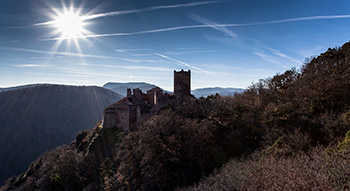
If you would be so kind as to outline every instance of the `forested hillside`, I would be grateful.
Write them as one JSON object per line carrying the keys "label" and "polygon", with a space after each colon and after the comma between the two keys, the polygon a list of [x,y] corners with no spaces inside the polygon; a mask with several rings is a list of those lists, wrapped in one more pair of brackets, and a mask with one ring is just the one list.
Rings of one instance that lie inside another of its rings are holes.
{"label": "forested hillside", "polygon": [[92,130],[81,132],[71,145],[61,147],[46,153],[32,163],[26,173],[9,179],[3,189],[9,190],[170,190],[349,190],[350,158],[350,98],[350,43],[346,43],[342,47],[329,49],[318,57],[312,58],[299,69],[292,69],[253,84],[245,91],[232,97],[214,95],[198,99],[191,97],[181,100],[175,100],[141,125],[137,131],[123,132],[115,128],[104,129],[100,124]]}
{"label": "forested hillside", "polygon": [[[242,122],[245,117],[249,122],[254,124],[249,131],[259,131],[260,139],[260,147],[248,157],[238,158],[233,158],[219,170],[195,186],[180,190],[326,190],[348,190],[350,183],[349,175],[350,171],[350,110],[349,106],[350,102],[350,43],[346,43],[342,47],[329,49],[318,57],[312,58],[299,70],[293,69],[254,84],[245,92],[232,98],[225,98],[240,106],[228,106],[231,111],[223,113],[233,113],[244,110],[243,115],[237,119]],[[230,115],[231,120],[236,118]]]}

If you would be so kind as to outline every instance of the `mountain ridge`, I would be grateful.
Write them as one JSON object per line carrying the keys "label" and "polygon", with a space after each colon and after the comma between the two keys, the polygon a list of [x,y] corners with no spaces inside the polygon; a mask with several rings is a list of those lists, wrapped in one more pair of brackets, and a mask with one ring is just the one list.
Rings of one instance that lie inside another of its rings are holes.
{"label": "mountain ridge", "polygon": [[[134,89],[138,88],[142,90],[142,92],[146,92],[151,89],[157,87],[161,88],[164,92],[171,93],[173,93],[171,91],[167,91],[156,85],[145,82],[109,82],[105,84],[104,83],[103,87],[111,90],[124,96],[126,96],[126,92],[128,88],[133,89]],[[203,88],[199,88],[192,90],[191,89],[191,94],[198,98],[201,97],[206,97],[211,95],[215,95],[217,92],[219,95],[226,96],[232,96],[236,93],[242,93],[245,89],[241,88],[237,88],[229,87],[225,88],[221,87],[207,87]]]}
{"label": "mountain ridge", "polygon": [[[108,82],[101,87],[108,89],[121,95],[126,96],[127,94],[127,89],[135,89],[139,88],[142,92],[146,92],[149,90],[158,86],[144,82],[128,82],[124,83],[120,82]],[[162,90],[164,91],[163,88]]]}
{"label": "mountain ridge", "polygon": [[236,93],[241,93],[245,91],[245,89],[241,88],[234,88],[228,87],[230,88],[214,87],[208,87],[204,88],[198,88],[191,91],[191,94],[198,98],[199,97],[206,97],[210,95],[215,95],[217,92],[219,95],[226,96],[232,96]]}
{"label": "mountain ridge", "polygon": [[38,83],[39,84],[33,83],[35,84],[28,84],[24,85],[12,86],[8,87],[0,88],[0,93],[6,91],[8,91],[20,89],[34,87],[39,86],[43,86],[56,85],[54,84],[47,84],[49,83],[45,84],[47,83],[42,84]]}

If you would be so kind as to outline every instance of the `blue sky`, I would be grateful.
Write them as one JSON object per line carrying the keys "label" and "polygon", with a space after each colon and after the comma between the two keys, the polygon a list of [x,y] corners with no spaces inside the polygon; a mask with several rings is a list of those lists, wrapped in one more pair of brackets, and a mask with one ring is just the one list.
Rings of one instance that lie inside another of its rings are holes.
{"label": "blue sky", "polygon": [[[350,0],[331,1],[327,0],[234,0],[200,1],[168,0],[104,0],[77,1],[15,0],[1,0],[0,5],[0,87],[4,87],[36,83],[48,83],[78,85],[102,85],[108,82],[148,82],[172,91],[173,70],[192,69],[192,89],[204,87],[235,87],[244,88],[259,80],[282,72],[293,67],[300,68],[307,57],[319,55],[330,47],[340,46],[349,41],[350,21]],[[62,36],[62,32],[57,25],[57,18],[64,13],[64,7],[83,19],[85,29],[75,36]]]}

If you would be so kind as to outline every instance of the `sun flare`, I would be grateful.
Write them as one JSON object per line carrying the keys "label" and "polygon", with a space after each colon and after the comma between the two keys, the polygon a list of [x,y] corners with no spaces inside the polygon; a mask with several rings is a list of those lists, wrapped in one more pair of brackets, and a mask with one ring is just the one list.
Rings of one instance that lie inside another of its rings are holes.
{"label": "sun flare", "polygon": [[89,31],[86,27],[92,23],[88,22],[89,18],[87,13],[82,13],[83,8],[82,5],[76,7],[73,3],[68,6],[62,2],[62,7],[50,6],[51,11],[47,12],[47,16],[51,19],[45,22],[35,24],[35,26],[47,26],[53,29],[51,33],[49,38],[43,40],[52,40],[56,41],[50,51],[57,51],[64,42],[68,51],[71,51],[73,47],[72,43],[74,44],[76,49],[79,53],[83,53],[82,47],[79,43],[83,43],[82,40],[86,43],[90,44],[90,41],[85,37],[88,35],[92,35],[93,33]]}
{"label": "sun flare", "polygon": [[56,28],[57,32],[61,33],[61,38],[65,38],[72,39],[79,37],[86,33],[86,29],[84,27],[86,24],[78,12],[74,12],[73,10],[69,10],[58,14],[54,21],[54,27]]}

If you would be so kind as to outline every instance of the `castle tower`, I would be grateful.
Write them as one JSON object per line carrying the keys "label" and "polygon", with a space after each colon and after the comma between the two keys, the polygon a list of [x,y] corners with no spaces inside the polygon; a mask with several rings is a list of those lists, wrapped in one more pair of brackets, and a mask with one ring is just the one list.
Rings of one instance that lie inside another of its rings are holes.
{"label": "castle tower", "polygon": [[190,95],[191,87],[191,79],[190,75],[191,71],[189,69],[187,72],[183,70],[182,70],[178,72],[174,70],[174,95],[179,97],[184,96],[188,96]]}

